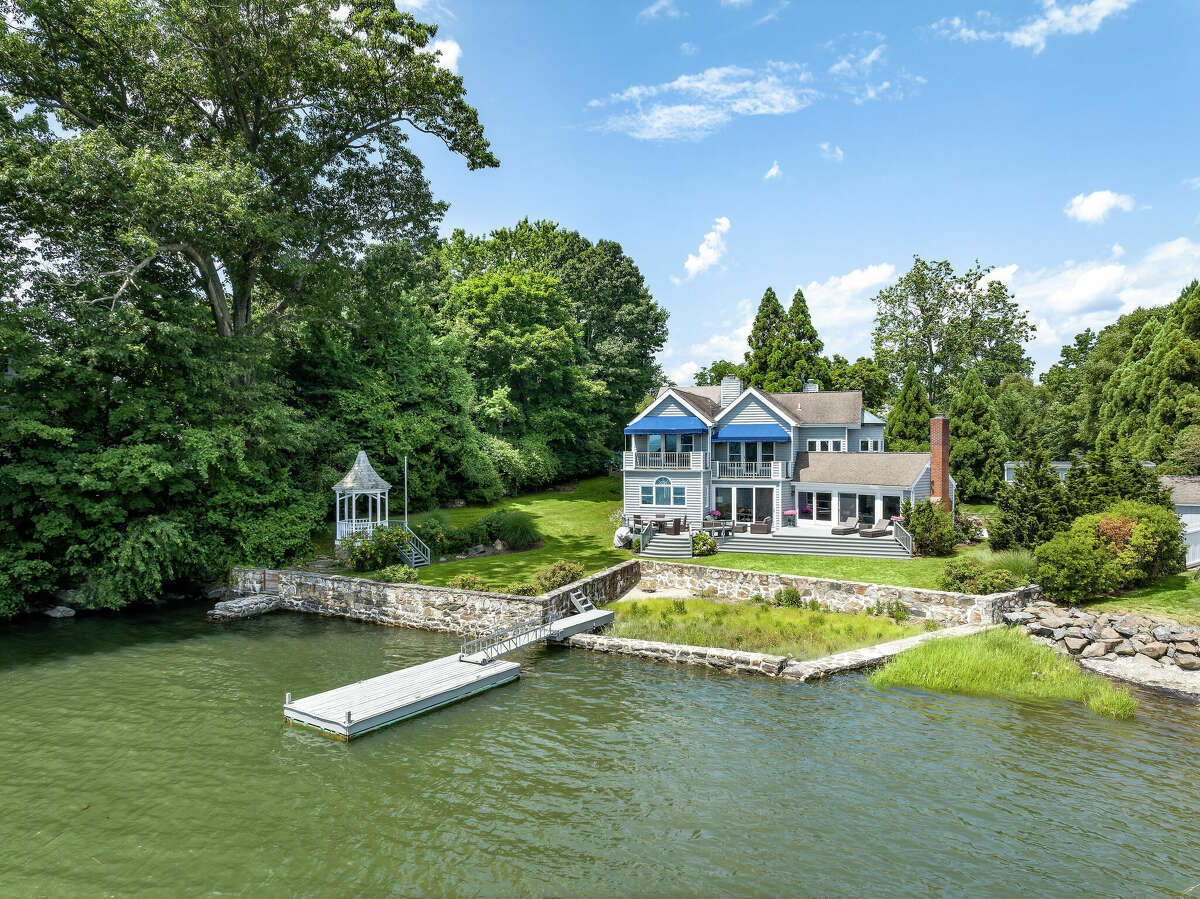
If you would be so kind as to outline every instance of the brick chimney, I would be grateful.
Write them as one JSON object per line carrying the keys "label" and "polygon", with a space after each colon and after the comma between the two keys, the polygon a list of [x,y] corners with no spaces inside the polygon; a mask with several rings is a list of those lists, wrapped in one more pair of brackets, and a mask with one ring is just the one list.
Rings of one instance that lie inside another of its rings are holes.
{"label": "brick chimney", "polygon": [[930,469],[931,485],[931,501],[940,503],[948,509],[951,502],[950,488],[949,455],[950,442],[948,418],[944,415],[940,414],[930,419],[931,465]]}

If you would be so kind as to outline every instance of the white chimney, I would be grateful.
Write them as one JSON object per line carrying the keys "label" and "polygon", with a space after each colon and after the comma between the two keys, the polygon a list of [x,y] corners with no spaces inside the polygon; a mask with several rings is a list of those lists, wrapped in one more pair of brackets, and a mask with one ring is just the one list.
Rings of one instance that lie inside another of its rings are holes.
{"label": "white chimney", "polygon": [[720,406],[723,408],[733,402],[743,391],[743,383],[741,379],[735,376],[727,376],[722,379],[720,386],[721,390]]}
{"label": "white chimney", "polygon": [[820,384],[815,380],[809,379],[804,382],[803,393],[814,393],[820,391]]}

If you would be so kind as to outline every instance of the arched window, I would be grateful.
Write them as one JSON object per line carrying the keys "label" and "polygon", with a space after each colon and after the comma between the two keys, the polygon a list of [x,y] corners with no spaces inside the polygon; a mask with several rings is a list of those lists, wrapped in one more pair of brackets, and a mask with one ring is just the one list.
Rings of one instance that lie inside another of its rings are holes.
{"label": "arched window", "polygon": [[671,505],[671,482],[669,478],[664,476],[656,479],[654,489],[655,505]]}

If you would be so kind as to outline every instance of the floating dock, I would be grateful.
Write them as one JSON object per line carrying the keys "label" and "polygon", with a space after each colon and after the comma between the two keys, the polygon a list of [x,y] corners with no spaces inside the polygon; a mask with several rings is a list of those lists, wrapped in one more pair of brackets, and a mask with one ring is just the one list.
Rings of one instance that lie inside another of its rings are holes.
{"label": "floating dock", "polygon": [[612,611],[597,610],[582,596],[572,598],[580,614],[545,621],[531,620],[497,630],[488,635],[465,642],[459,653],[292,701],[289,693],[284,706],[284,718],[290,723],[317,730],[343,742],[512,681],[520,675],[520,664],[501,660],[499,656],[542,640],[559,640],[612,623]]}

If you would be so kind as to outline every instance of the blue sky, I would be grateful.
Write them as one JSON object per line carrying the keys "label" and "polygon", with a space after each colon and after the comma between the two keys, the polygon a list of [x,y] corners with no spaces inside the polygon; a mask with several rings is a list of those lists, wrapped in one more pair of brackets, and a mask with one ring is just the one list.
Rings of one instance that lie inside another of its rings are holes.
{"label": "blue sky", "polygon": [[974,259],[995,267],[1039,326],[1030,351],[1042,370],[1079,329],[1102,326],[1135,306],[1168,303],[1200,270],[1200,56],[1200,5],[1190,0],[1052,0],[812,3],[795,0],[645,0],[633,3],[489,3],[464,0],[400,0],[424,20],[438,22],[443,61],[459,70],[501,162],[500,169],[468,173],[459,159],[420,140],[436,195],[452,203],[444,226],[480,233],[529,217],[552,219],[587,236],[618,240],[643,271],[653,295],[672,315],[663,366],[680,384],[714,358],[740,359],[754,307],[768,284],[786,301],[802,286],[827,349],[852,357],[870,352],[872,296],[906,269],[914,253],[967,267]]}

